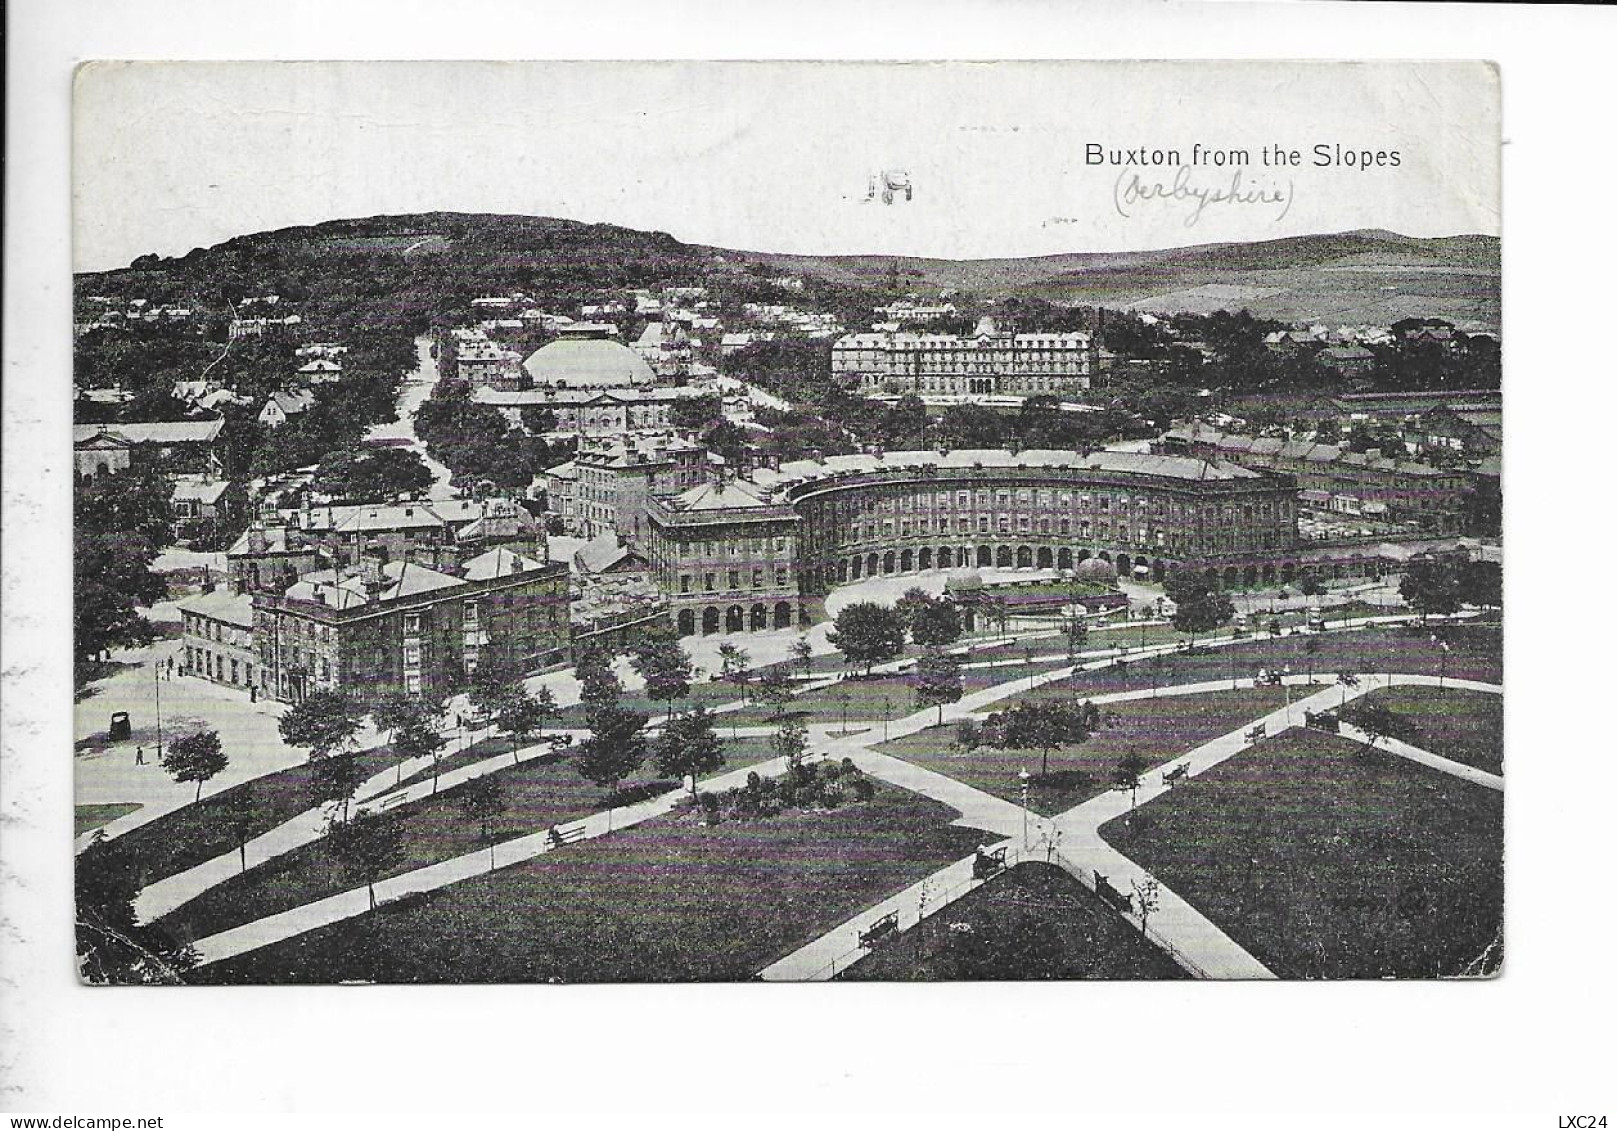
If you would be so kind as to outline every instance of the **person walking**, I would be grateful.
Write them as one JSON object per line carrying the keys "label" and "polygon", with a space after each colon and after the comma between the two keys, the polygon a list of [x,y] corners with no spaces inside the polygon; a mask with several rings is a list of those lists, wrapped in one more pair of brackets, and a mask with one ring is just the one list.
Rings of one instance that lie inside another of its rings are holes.
{"label": "person walking", "polygon": [[135,765],[139,766],[145,764],[144,754],[142,746],[137,746],[135,754]]}

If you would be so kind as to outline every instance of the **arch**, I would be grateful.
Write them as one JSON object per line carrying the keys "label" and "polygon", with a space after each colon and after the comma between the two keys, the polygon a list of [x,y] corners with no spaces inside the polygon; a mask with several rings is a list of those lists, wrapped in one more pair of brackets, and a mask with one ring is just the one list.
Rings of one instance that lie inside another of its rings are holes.
{"label": "arch", "polygon": [[769,610],[764,604],[755,604],[750,611],[750,627],[752,631],[763,631],[769,627]]}
{"label": "arch", "polygon": [[1088,559],[1094,555],[1087,549],[1081,549],[1077,551],[1076,558],[1077,563]]}
{"label": "arch", "polygon": [[848,562],[845,560],[838,560],[835,573],[837,584],[845,583],[848,579]]}
{"label": "arch", "polygon": [[1033,564],[1033,552],[1031,547],[1027,546],[1019,546],[1016,551],[1016,562],[1017,568],[1032,568]]}
{"label": "arch", "polygon": [[977,554],[977,565],[980,567],[992,566],[994,561],[992,547],[984,545],[978,547]]}
{"label": "arch", "polygon": [[1056,553],[1056,568],[1062,570],[1071,570],[1073,567],[1073,553],[1070,548],[1064,547]]}
{"label": "arch", "polygon": [[1243,575],[1244,588],[1250,589],[1256,586],[1259,576],[1257,567],[1254,565],[1248,565],[1245,569]]}
{"label": "arch", "polygon": [[782,601],[775,604],[774,609],[774,627],[778,629],[791,627],[793,619],[792,607],[790,603]]}
{"label": "arch", "polygon": [[1234,566],[1228,566],[1224,568],[1223,577],[1223,588],[1228,589],[1234,589],[1238,583],[1239,578],[1238,569]]}
{"label": "arch", "polygon": [[1214,568],[1207,568],[1204,573],[1205,578],[1209,586],[1214,589],[1218,588],[1219,584],[1218,571]]}
{"label": "arch", "polygon": [[1115,560],[1115,566],[1118,576],[1123,577],[1127,577],[1131,575],[1133,562],[1129,555],[1125,554],[1119,554]]}
{"label": "arch", "polygon": [[1040,547],[1037,551],[1036,564],[1038,568],[1045,569],[1049,569],[1054,568],[1054,555],[1052,550],[1048,547]]}
{"label": "arch", "polygon": [[702,617],[702,635],[711,635],[719,632],[721,615],[718,607],[708,607],[703,610]]}
{"label": "arch", "polygon": [[900,571],[905,573],[912,572],[914,568],[914,552],[910,549],[906,548],[901,552],[900,559]]}
{"label": "arch", "polygon": [[1098,558],[1103,561],[1112,562],[1112,556],[1109,551],[1102,550],[1097,554]]}
{"label": "arch", "polygon": [[995,564],[1002,568],[1011,568],[1013,560],[1013,553],[1011,547],[1003,545],[998,547],[995,558]]}
{"label": "arch", "polygon": [[686,608],[679,611],[677,619],[678,635],[683,636],[692,636],[696,630],[696,616],[694,610]]}
{"label": "arch", "polygon": [[1267,563],[1262,566],[1261,575],[1262,582],[1266,586],[1272,586],[1275,581],[1275,569],[1273,563]]}
{"label": "arch", "polygon": [[858,580],[862,576],[863,564],[863,559],[857,556],[852,558],[849,564],[849,573],[852,580]]}
{"label": "arch", "polygon": [[896,557],[894,551],[889,551],[882,557],[881,568],[883,574],[891,574],[895,571]]}
{"label": "arch", "polygon": [[725,633],[735,633],[745,631],[745,613],[742,607],[738,605],[732,605],[725,611]]}
{"label": "arch", "polygon": [[916,568],[921,571],[926,571],[932,569],[932,551],[930,547],[923,548],[918,552],[917,559]]}
{"label": "arch", "polygon": [[950,547],[945,546],[939,549],[937,557],[937,564],[939,568],[946,569],[951,567],[952,563],[952,555]]}
{"label": "arch", "polygon": [[872,552],[866,556],[866,576],[873,576],[877,575],[879,571],[879,557],[876,553]]}

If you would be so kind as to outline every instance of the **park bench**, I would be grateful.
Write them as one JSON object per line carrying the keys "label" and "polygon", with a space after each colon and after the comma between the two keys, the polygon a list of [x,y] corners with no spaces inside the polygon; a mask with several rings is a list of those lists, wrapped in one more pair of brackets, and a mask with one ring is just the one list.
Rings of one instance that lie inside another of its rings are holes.
{"label": "park bench", "polygon": [[1170,788],[1186,779],[1188,775],[1189,764],[1185,763],[1174,769],[1162,771],[1162,783]]}
{"label": "park bench", "polygon": [[988,853],[979,847],[976,853],[973,865],[973,878],[977,880],[984,880],[1006,869],[1006,850],[1003,846]]}
{"label": "park bench", "polygon": [[1326,712],[1305,711],[1305,726],[1331,733],[1339,733],[1340,727],[1340,722],[1336,715]]}
{"label": "park bench", "polygon": [[867,928],[859,933],[859,946],[867,949],[898,930],[898,911],[893,911],[876,920]]}
{"label": "park bench", "polygon": [[1122,892],[1112,886],[1106,876],[1095,870],[1094,874],[1096,895],[1114,909],[1124,914],[1133,914],[1133,895]]}

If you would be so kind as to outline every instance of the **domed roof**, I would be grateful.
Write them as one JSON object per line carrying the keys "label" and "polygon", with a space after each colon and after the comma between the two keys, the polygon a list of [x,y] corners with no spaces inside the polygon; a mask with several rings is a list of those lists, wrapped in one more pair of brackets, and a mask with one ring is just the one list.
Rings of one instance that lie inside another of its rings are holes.
{"label": "domed roof", "polygon": [[646,362],[631,349],[621,343],[603,338],[561,338],[542,347],[526,359],[522,366],[537,386],[558,385],[569,387],[612,387],[655,384],[655,376]]}
{"label": "domed roof", "polygon": [[1112,563],[1100,558],[1092,557],[1078,563],[1073,574],[1079,579],[1089,581],[1114,581],[1116,577],[1116,570]]}

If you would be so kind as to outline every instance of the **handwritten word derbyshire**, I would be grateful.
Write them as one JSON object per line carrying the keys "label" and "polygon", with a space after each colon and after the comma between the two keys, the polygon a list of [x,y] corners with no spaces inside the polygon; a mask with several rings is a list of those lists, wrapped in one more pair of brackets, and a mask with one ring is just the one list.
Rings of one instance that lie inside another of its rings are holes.
{"label": "handwritten word derbyshire", "polygon": [[1260,185],[1246,181],[1244,171],[1237,168],[1226,180],[1205,184],[1196,184],[1190,166],[1180,166],[1170,182],[1150,179],[1133,169],[1125,170],[1114,183],[1113,204],[1119,215],[1129,219],[1144,206],[1161,204],[1182,206],[1185,211],[1183,225],[1192,228],[1210,205],[1237,205],[1266,207],[1275,213],[1273,221],[1278,222],[1288,213],[1293,199],[1293,183],[1288,179],[1283,190],[1277,185]]}

